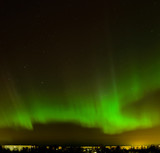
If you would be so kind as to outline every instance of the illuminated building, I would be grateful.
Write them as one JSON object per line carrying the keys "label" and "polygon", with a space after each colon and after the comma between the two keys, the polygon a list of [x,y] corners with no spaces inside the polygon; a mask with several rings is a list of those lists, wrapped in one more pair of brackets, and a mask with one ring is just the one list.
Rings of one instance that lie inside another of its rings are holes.
{"label": "illuminated building", "polygon": [[3,145],[2,148],[7,149],[11,150],[9,151],[14,151],[15,150],[20,151],[24,149],[30,149],[35,147],[31,145]]}

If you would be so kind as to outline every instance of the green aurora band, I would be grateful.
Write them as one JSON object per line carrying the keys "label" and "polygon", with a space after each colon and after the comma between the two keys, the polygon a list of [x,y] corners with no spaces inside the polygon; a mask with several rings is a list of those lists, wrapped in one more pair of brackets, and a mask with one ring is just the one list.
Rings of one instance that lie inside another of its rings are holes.
{"label": "green aurora band", "polygon": [[[4,79],[3,90],[1,86],[1,101],[3,101],[3,104],[0,109],[0,127],[16,127],[14,128],[22,127],[33,131],[33,123],[40,123],[44,124],[52,122],[69,122],[79,124],[85,127],[97,127],[103,130],[104,133],[111,134],[121,133],[125,131],[128,131],[140,128],[147,128],[155,126],[159,124],[158,119],[160,114],[155,111],[148,111],[148,108],[143,108],[138,116],[136,114],[136,108],[134,113],[128,113],[123,110],[128,109],[133,104],[142,98],[146,95],[151,91],[157,90],[160,86],[160,72],[156,71],[160,66],[159,60],[158,59],[144,65],[146,66],[140,65],[130,64],[127,69],[120,70],[113,66],[115,64],[112,64],[110,72],[106,78],[109,80],[95,78],[95,89],[94,93],[90,94],[83,94],[82,89],[77,90],[77,84],[71,87],[67,83],[68,88],[63,96],[57,94],[53,92],[52,96],[47,96],[40,93],[33,87],[28,90],[27,96],[24,96],[18,89],[13,78],[9,81]],[[65,103],[62,101],[65,99]]]}

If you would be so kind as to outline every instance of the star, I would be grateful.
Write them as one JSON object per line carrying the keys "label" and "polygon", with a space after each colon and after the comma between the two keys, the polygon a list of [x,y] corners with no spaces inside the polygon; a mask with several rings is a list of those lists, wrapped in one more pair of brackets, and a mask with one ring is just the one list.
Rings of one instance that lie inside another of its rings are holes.
{"label": "star", "polygon": [[42,86],[44,83],[44,81],[41,81]]}

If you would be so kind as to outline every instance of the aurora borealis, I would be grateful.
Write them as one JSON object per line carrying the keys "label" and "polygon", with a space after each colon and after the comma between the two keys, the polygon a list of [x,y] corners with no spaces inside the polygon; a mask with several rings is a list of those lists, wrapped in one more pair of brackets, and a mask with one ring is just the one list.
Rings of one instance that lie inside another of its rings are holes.
{"label": "aurora borealis", "polygon": [[[60,1],[56,0],[51,2],[36,1],[32,2],[25,1],[23,2],[19,1],[15,2],[3,1],[1,6],[0,45],[0,126],[1,142],[26,143],[46,142],[70,142],[74,141],[84,143],[90,143],[92,138],[95,143],[132,143],[136,142],[145,143],[159,143],[160,139],[156,138],[143,142],[143,140],[147,140],[145,132],[155,135],[154,130],[158,131],[160,124],[160,114],[159,110],[160,106],[160,53],[159,49],[160,35],[160,22],[159,18],[160,12],[160,3],[157,1],[143,3],[124,0],[123,2],[115,1],[115,3],[104,1],[99,2],[83,1]],[[71,134],[79,135],[79,140]],[[137,139],[132,137],[137,133]],[[49,138],[44,136],[50,134]],[[91,135],[96,135],[93,139]],[[26,136],[31,134],[30,138]],[[82,137],[86,137],[84,141]]]}

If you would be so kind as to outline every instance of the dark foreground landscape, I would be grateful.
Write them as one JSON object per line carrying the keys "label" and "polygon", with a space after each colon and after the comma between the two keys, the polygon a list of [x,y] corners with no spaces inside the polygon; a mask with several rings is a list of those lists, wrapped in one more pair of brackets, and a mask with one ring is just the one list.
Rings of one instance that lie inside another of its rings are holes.
{"label": "dark foreground landscape", "polygon": [[116,152],[121,153],[156,153],[160,152],[160,145],[140,146],[119,146],[35,146],[27,145],[29,146],[23,145],[2,145],[0,148],[0,152],[5,153],[42,153],[118,153]]}

